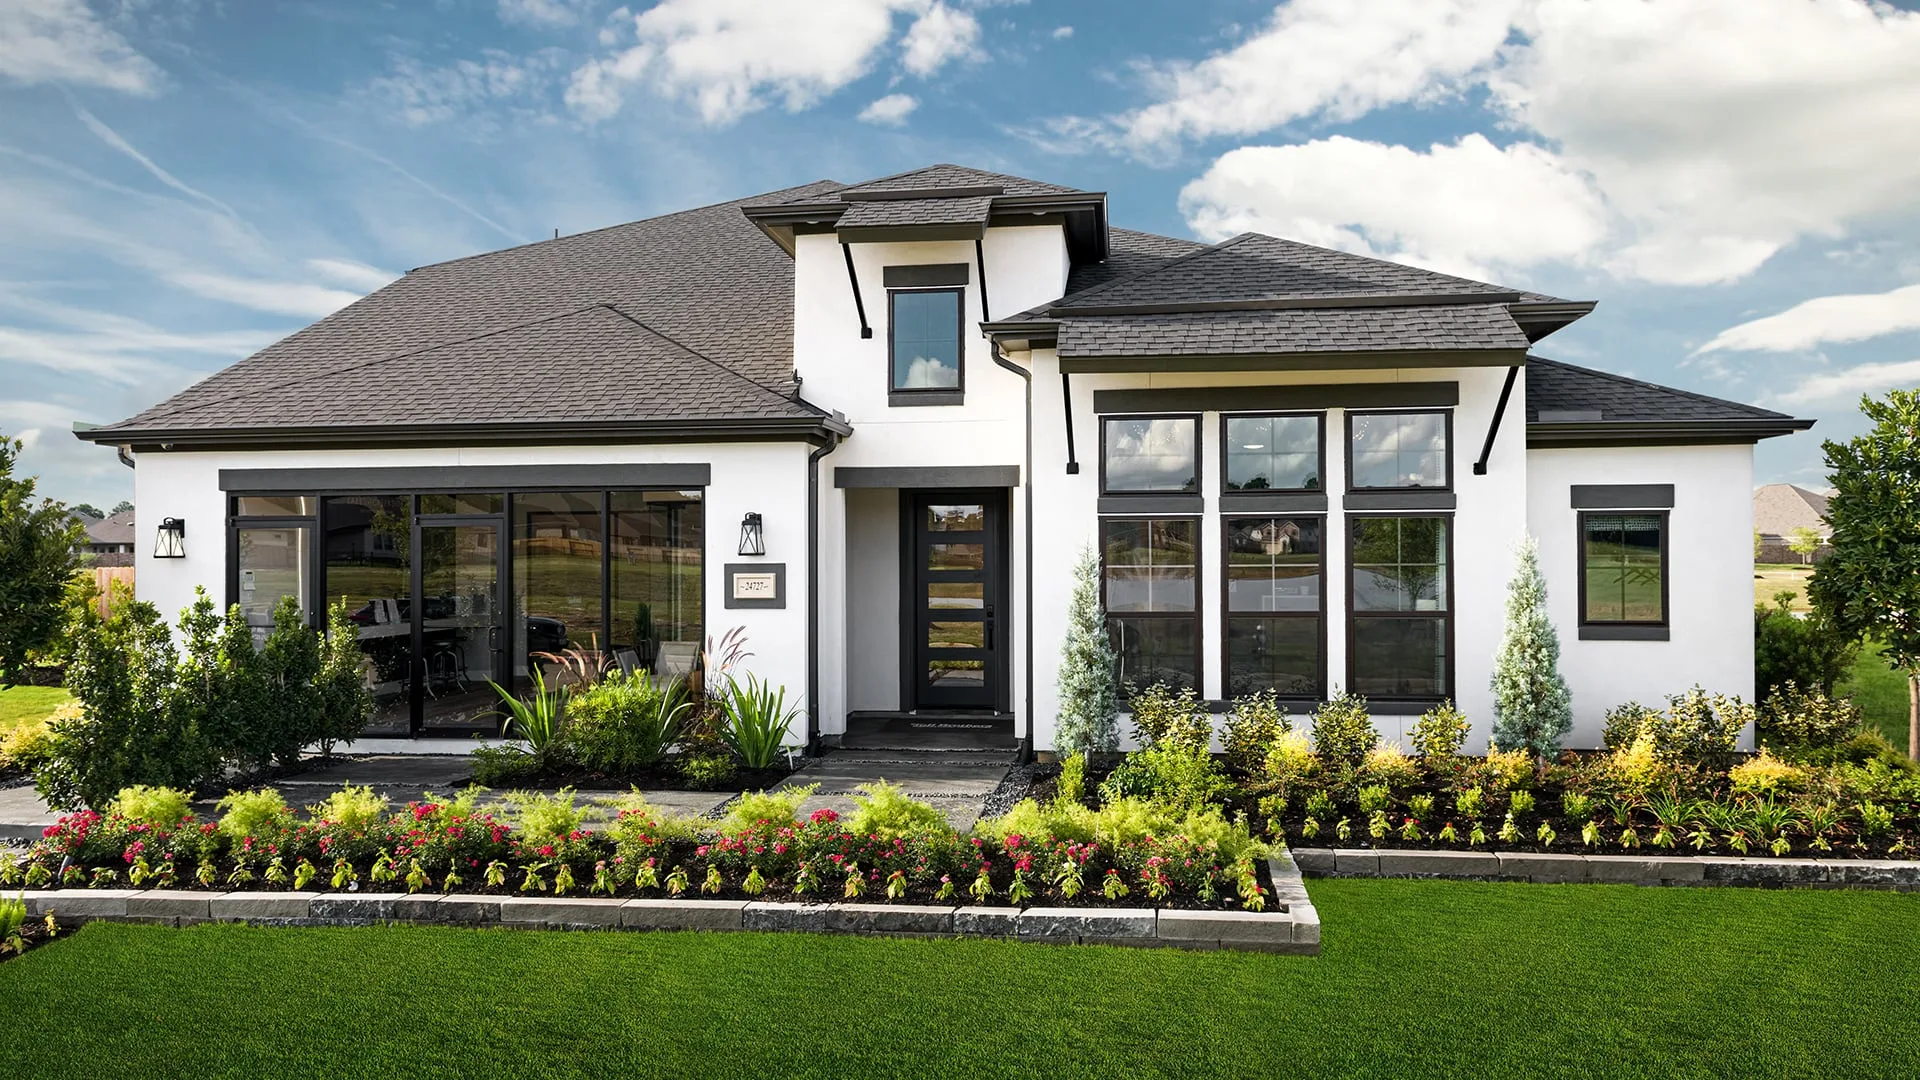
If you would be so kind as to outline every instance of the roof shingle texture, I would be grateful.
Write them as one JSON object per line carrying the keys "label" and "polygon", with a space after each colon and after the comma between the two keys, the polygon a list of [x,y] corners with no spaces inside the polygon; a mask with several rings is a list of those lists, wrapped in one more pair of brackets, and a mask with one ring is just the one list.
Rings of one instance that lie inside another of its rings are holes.
{"label": "roof shingle texture", "polygon": [[837,221],[837,228],[927,225],[986,225],[991,207],[992,197],[962,197],[861,201],[852,203]]}
{"label": "roof shingle texture", "polygon": [[1828,536],[1832,530],[1825,520],[1829,496],[1790,484],[1768,484],[1755,490],[1753,500],[1754,528],[1762,534],[1785,538],[1798,528],[1809,528]]}
{"label": "roof shingle texture", "polygon": [[[624,394],[624,417],[683,414],[697,403],[659,381],[606,386],[607,362],[646,363],[660,355],[650,337],[662,335],[711,362],[688,369],[707,381],[695,386],[698,411],[712,411],[739,403],[719,369],[765,387],[773,398],[792,393],[793,261],[738,211],[743,203],[826,195],[840,186],[826,181],[425,267],[109,429],[254,428],[268,415],[353,423],[358,415],[419,415],[450,420],[480,419],[490,409],[515,422],[528,418],[526,404],[546,394]],[[415,377],[391,378],[368,367],[446,347],[465,358],[459,386],[497,386],[492,403],[475,389],[427,393],[435,377],[418,361],[398,364]],[[603,304],[645,324],[651,335],[600,317],[540,330],[529,325]],[[530,354],[460,344],[524,325],[529,331],[510,339],[533,347]],[[600,326],[591,352],[567,359],[580,327],[590,323]],[[375,384],[408,400],[385,403],[358,388]],[[534,371],[561,384],[548,390],[533,383]],[[704,400],[708,383],[715,385],[714,402]],[[623,355],[614,339],[630,341]]]}
{"label": "roof shingle texture", "polygon": [[1530,355],[1527,361],[1526,407],[1529,424],[1545,422],[1618,421],[1658,422],[1776,420],[1787,421],[1793,418],[1774,411]]}
{"label": "roof shingle texture", "polygon": [[943,163],[853,185],[840,189],[841,195],[901,191],[915,191],[932,189],[998,186],[1006,196],[1020,196],[1082,193],[1081,190],[1027,178]]}
{"label": "roof shingle texture", "polygon": [[1529,342],[1502,304],[1234,311],[1066,318],[1059,325],[1057,352],[1063,358],[1276,354],[1336,351],[1393,351],[1525,349]]}

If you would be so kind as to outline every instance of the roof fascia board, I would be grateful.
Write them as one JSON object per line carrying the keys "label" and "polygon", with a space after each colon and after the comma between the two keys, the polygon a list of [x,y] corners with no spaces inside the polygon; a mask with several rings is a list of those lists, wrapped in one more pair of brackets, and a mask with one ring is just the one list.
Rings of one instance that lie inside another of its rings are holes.
{"label": "roof fascia board", "polygon": [[1793,434],[1814,427],[1814,420],[1787,418],[1774,420],[1757,418],[1729,420],[1645,421],[1607,421],[1588,423],[1545,424],[1537,422],[1527,424],[1527,447],[1532,448],[1550,448],[1730,444],[1753,444],[1763,439]]}
{"label": "roof fascia board", "polygon": [[1290,371],[1401,368],[1430,368],[1510,366],[1524,363],[1525,351],[1520,349],[1477,350],[1373,351],[1329,351],[1272,354],[1266,353],[1236,355],[1060,357],[1060,369],[1067,373]]}
{"label": "roof fascia board", "polygon": [[1049,307],[1048,314],[1059,317],[1084,317],[1194,313],[1222,311],[1259,310],[1382,308],[1483,305],[1513,303],[1521,294],[1505,292],[1469,294],[1371,294],[1310,297],[1256,298],[1115,305],[1055,305]]}
{"label": "roof fascia board", "polygon": [[617,443],[680,443],[692,441],[822,441],[851,434],[853,428],[837,416],[809,418],[631,421],[586,423],[438,424],[353,428],[335,427],[191,430],[94,430],[74,433],[84,441],[133,446],[136,451],[243,449],[288,449],[430,447],[496,445],[559,445]]}
{"label": "roof fascia board", "polygon": [[984,236],[984,225],[977,223],[945,223],[941,224],[857,226],[837,228],[836,232],[843,242],[853,243],[917,242],[979,239]]}

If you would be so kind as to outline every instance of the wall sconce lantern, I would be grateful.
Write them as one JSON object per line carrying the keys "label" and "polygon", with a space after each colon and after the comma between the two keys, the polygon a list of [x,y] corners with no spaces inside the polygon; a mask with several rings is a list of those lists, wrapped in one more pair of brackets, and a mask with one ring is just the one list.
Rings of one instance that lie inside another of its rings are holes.
{"label": "wall sconce lantern", "polygon": [[757,512],[747,512],[742,519],[738,548],[738,554],[742,556],[764,556],[765,552],[762,524],[762,515]]}
{"label": "wall sconce lantern", "polygon": [[184,558],[184,546],[183,541],[185,530],[184,519],[169,517],[163,519],[158,528],[153,558]]}

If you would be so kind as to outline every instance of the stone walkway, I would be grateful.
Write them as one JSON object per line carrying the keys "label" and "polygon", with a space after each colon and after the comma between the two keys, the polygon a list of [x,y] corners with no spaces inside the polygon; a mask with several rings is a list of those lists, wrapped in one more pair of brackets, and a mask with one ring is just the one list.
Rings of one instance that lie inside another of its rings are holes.
{"label": "stone walkway", "polygon": [[939,808],[956,829],[968,830],[979,817],[987,797],[998,787],[1015,761],[1012,753],[916,753],[908,751],[874,751],[838,750],[810,763],[775,787],[779,790],[818,783],[819,789],[802,804],[801,817],[825,806],[845,815],[854,809],[853,797],[862,785],[882,780],[895,784],[911,797]]}

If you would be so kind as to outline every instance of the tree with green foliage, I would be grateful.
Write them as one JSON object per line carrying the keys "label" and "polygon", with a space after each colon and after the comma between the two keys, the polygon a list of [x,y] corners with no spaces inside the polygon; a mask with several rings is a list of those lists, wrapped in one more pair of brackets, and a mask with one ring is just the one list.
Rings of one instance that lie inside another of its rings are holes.
{"label": "tree with green foliage", "polygon": [[1111,752],[1118,749],[1116,666],[1099,592],[1100,563],[1091,547],[1084,549],[1074,571],[1074,586],[1070,601],[1067,630],[1058,677],[1058,711],[1055,732],[1055,751],[1060,754]]}
{"label": "tree with green foliage", "polygon": [[1823,544],[1825,540],[1817,530],[1806,526],[1796,528],[1789,534],[1788,547],[1794,553],[1801,556],[1806,564],[1811,564],[1814,556]]}
{"label": "tree with green foliage", "polygon": [[15,479],[12,474],[24,444],[0,435],[0,691],[12,685],[29,662],[29,657],[56,643],[62,631],[63,604],[70,579],[78,563],[77,549],[84,541],[85,532],[65,505],[48,499],[35,500],[35,477]]}
{"label": "tree with green foliage", "polygon": [[1538,564],[1536,543],[1528,536],[1519,548],[1517,569],[1509,585],[1505,631],[1492,680],[1495,717],[1492,743],[1501,750],[1527,749],[1543,762],[1555,757],[1572,723],[1569,690],[1557,667],[1561,647],[1546,609],[1546,582]]}
{"label": "tree with green foliage", "polygon": [[91,503],[83,502],[71,505],[70,509],[77,514],[82,514],[95,519],[102,519],[109,516]]}
{"label": "tree with green foliage", "polygon": [[1883,644],[1883,655],[1890,665],[1906,674],[1909,687],[1909,756],[1920,761],[1920,390],[1892,390],[1883,401],[1863,396],[1860,407],[1872,428],[1846,442],[1824,441],[1823,450],[1834,494],[1828,501],[1827,520],[1833,531],[1830,555],[1817,566],[1807,591],[1814,606],[1851,638],[1874,637]]}
{"label": "tree with green foliage", "polygon": [[1756,605],[1754,618],[1756,704],[1766,705],[1778,687],[1788,683],[1828,695],[1853,664],[1858,648],[1858,639],[1835,629],[1829,619],[1818,609],[1798,617],[1790,606],[1795,594],[1791,590],[1775,593],[1775,606]]}
{"label": "tree with green foliage", "polygon": [[125,500],[121,500],[112,508],[108,515],[117,514],[134,510],[134,505],[131,501]]}

